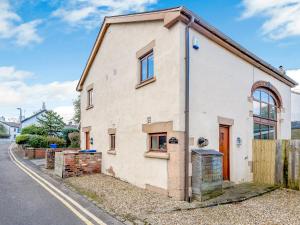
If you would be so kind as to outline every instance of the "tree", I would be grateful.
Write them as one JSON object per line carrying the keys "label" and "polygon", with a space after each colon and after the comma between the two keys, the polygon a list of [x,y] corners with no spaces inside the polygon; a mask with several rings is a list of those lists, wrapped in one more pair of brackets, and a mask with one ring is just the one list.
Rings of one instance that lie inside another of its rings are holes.
{"label": "tree", "polygon": [[47,134],[51,136],[59,136],[59,135],[66,124],[63,122],[63,118],[58,114],[55,112],[51,110],[44,112],[38,119],[37,119],[40,126],[44,131]]}
{"label": "tree", "polygon": [[48,135],[44,132],[46,131],[41,127],[38,126],[34,124],[33,124],[31,125],[30,125],[24,128],[22,128],[21,134],[25,134],[38,135]]}
{"label": "tree", "polygon": [[9,136],[8,132],[4,125],[2,124],[0,124],[0,138],[8,138]]}
{"label": "tree", "polygon": [[76,98],[73,102],[74,112],[73,121],[77,124],[81,123],[80,122],[81,116],[81,112],[80,107],[81,109],[80,95],[78,95],[77,100]]}

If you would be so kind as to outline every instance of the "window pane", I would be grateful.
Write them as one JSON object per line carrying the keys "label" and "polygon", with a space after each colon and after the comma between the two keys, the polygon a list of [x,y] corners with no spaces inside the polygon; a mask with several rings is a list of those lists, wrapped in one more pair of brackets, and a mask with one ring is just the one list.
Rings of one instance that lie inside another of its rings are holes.
{"label": "window pane", "polygon": [[274,98],[270,95],[269,98],[269,104],[272,105],[276,105],[275,102]]}
{"label": "window pane", "polygon": [[158,148],[159,150],[158,141],[158,136],[151,136],[151,149],[157,150]]}
{"label": "window pane", "polygon": [[148,78],[153,78],[154,74],[154,63],[153,54],[151,54],[148,58]]}
{"label": "window pane", "polygon": [[269,129],[269,139],[275,139],[275,127],[274,126],[270,126]]}
{"label": "window pane", "polygon": [[269,127],[266,125],[260,125],[261,127],[261,139],[267,139],[270,137],[268,135],[269,131]]}
{"label": "window pane", "polygon": [[269,117],[268,108],[268,104],[267,103],[263,103],[262,101],[261,106],[261,117],[268,118]]}
{"label": "window pane", "polygon": [[255,90],[255,92],[253,94],[254,99],[258,100],[259,102],[260,100],[260,90]]}
{"label": "window pane", "polygon": [[166,138],[167,140],[166,136],[159,136],[159,149],[162,150],[166,150],[167,148],[167,142]]}
{"label": "window pane", "polygon": [[269,106],[270,108],[270,119],[272,119],[276,120],[276,107],[271,105]]}
{"label": "window pane", "polygon": [[260,111],[260,103],[256,101],[254,101],[253,104],[253,114],[259,116],[260,116],[261,112]]}
{"label": "window pane", "polygon": [[255,123],[254,124],[254,139],[260,139],[260,125]]}
{"label": "window pane", "polygon": [[147,60],[146,58],[142,60],[141,63],[141,80],[143,81],[147,79]]}
{"label": "window pane", "polygon": [[261,101],[268,103],[269,98],[269,94],[263,91],[261,91]]}

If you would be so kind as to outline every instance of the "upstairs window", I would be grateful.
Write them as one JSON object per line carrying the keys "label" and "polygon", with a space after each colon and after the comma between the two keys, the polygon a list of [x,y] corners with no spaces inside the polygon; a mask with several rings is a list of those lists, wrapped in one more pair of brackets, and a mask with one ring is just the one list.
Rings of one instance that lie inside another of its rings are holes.
{"label": "upstairs window", "polygon": [[167,151],[167,134],[165,133],[160,133],[156,134],[150,134],[150,151]]}
{"label": "upstairs window", "polygon": [[93,107],[93,89],[91,89],[87,91],[87,92],[88,102],[87,100],[88,105],[87,106],[88,108]]}
{"label": "upstairs window", "polygon": [[277,110],[278,106],[277,105],[276,96],[271,92],[267,89],[261,88],[254,90],[253,97],[253,106],[254,128],[254,139],[276,139],[277,116]]}
{"label": "upstairs window", "polygon": [[115,150],[115,143],[116,145],[115,140],[115,134],[110,134],[110,150]]}
{"label": "upstairs window", "polygon": [[140,59],[141,73],[141,82],[143,82],[153,78],[154,76],[154,62],[153,51],[151,51],[151,52],[144,56]]}

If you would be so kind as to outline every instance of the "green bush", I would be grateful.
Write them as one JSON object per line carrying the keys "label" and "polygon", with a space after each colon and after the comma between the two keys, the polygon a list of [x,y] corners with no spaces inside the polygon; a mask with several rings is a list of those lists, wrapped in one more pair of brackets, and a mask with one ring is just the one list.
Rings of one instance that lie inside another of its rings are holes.
{"label": "green bush", "polygon": [[62,131],[62,137],[66,142],[66,146],[70,146],[71,142],[68,136],[69,134],[75,132],[79,132],[79,130],[75,128],[64,128]]}
{"label": "green bush", "polygon": [[29,142],[28,140],[28,145],[33,148],[47,148],[48,146],[48,142],[47,137],[39,135],[30,135]]}
{"label": "green bush", "polygon": [[0,133],[0,139],[6,139],[10,137],[10,136],[11,135],[7,134]]}
{"label": "green bush", "polygon": [[21,133],[22,134],[40,135],[46,135],[45,131],[40,127],[36,125],[32,124],[34,125],[32,125],[22,128]]}
{"label": "green bush", "polygon": [[57,147],[61,148],[66,146],[66,141],[63,139],[58,137],[52,136],[47,136],[47,140],[48,146],[48,148],[50,144],[57,144]]}
{"label": "green bush", "polygon": [[75,148],[79,148],[80,146],[80,136],[79,132],[72,132],[74,133],[69,133],[69,134],[68,136],[71,142],[71,143],[70,147]]}
{"label": "green bush", "polygon": [[22,135],[18,135],[16,138],[16,143],[19,144],[27,144],[29,141],[31,135],[27,134],[20,134]]}

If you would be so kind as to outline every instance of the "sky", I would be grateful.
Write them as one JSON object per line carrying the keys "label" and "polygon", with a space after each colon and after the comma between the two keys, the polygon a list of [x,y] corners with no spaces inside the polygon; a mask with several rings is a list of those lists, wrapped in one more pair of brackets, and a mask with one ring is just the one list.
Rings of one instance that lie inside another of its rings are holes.
{"label": "sky", "polygon": [[[104,16],[168,8],[176,6],[185,6],[240,44],[275,67],[282,65],[287,69],[287,74],[300,83],[300,0],[187,0],[183,1],[177,0],[43,0],[0,0],[0,114],[8,118],[18,118],[17,107],[21,107],[27,117],[41,108],[44,101],[48,109],[53,109],[63,116],[65,121],[69,121],[73,114],[72,102],[78,94],[75,89],[88,58],[101,25]],[[300,91],[300,87],[295,88]]]}

